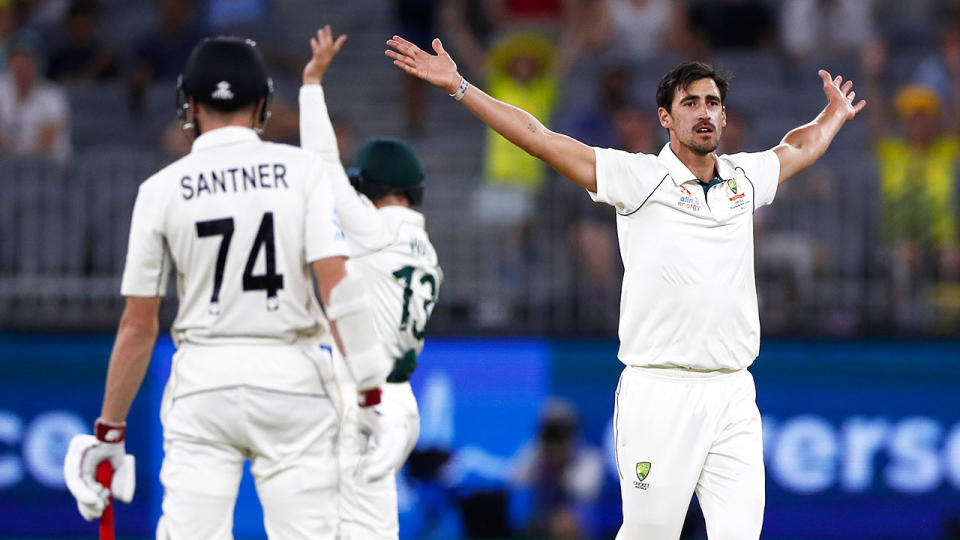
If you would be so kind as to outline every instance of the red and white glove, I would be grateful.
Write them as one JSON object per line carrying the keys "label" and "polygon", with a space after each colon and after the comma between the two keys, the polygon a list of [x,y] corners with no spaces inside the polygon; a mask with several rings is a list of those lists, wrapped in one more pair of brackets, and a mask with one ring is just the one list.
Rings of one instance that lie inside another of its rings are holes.
{"label": "red and white glove", "polygon": [[[79,512],[88,521],[99,518],[108,504],[111,494],[116,499],[127,503],[132,500],[135,488],[135,461],[133,456],[125,452],[124,443],[126,428],[126,423],[117,424],[98,419],[94,426],[94,435],[79,434],[72,438],[64,460],[64,476],[68,489],[77,501]],[[115,472],[109,489],[96,481],[96,471],[99,464],[104,461],[109,461]]]}
{"label": "red and white glove", "polygon": [[362,451],[356,475],[364,482],[370,483],[396,474],[406,460],[416,443],[419,432],[419,416],[415,400],[409,388],[409,383],[397,384],[386,383],[384,387],[360,393],[361,397],[357,414],[357,420],[362,440],[366,440],[366,447]]}

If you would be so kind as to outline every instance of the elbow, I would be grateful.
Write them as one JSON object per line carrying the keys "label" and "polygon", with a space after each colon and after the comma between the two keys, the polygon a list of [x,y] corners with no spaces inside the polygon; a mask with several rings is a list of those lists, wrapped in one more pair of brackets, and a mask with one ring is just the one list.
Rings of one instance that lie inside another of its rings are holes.
{"label": "elbow", "polygon": [[156,338],[159,333],[159,325],[157,319],[151,320],[122,319],[119,331],[133,338],[138,339],[151,340]]}
{"label": "elbow", "polygon": [[156,338],[159,332],[159,323],[157,314],[144,314],[125,312],[120,321],[119,325],[118,332],[134,338]]}

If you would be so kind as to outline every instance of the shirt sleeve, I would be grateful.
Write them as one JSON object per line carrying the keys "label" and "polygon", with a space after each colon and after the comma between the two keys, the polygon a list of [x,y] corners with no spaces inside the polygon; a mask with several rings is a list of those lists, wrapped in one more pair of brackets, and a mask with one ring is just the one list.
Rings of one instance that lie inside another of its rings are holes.
{"label": "shirt sleeve", "polygon": [[386,229],[383,220],[375,206],[352,187],[340,162],[336,137],[328,113],[322,87],[318,85],[306,85],[301,87],[299,96],[300,112],[301,146],[319,155],[325,164],[333,195],[336,211],[351,248],[352,255],[357,255],[380,249],[389,243],[394,234]]}
{"label": "shirt sleeve", "polygon": [[336,210],[351,247],[351,253],[356,256],[383,248],[390,243],[394,236],[395,232],[388,229],[381,215],[374,205],[368,199],[357,192],[350,183],[342,167],[338,164],[329,164],[329,174]]}
{"label": "shirt sleeve", "polygon": [[161,297],[165,295],[171,266],[171,259],[163,227],[163,214],[165,206],[158,203],[156,193],[151,193],[146,182],[139,189],[132,216],[125,264],[121,285],[121,294],[125,296],[140,297]]}
{"label": "shirt sleeve", "polygon": [[651,195],[666,174],[658,174],[662,169],[656,162],[656,156],[643,154],[635,154],[613,149],[595,148],[596,162],[597,193],[587,191],[595,202],[602,202],[615,207],[619,213],[629,213],[639,208]]}
{"label": "shirt sleeve", "polygon": [[754,201],[755,209],[773,202],[779,184],[780,164],[779,159],[773,149],[762,152],[733,154],[730,158],[734,165],[742,169],[744,174],[754,189]]}
{"label": "shirt sleeve", "polygon": [[339,151],[336,136],[327,110],[323,88],[319,85],[305,85],[300,88],[299,96],[300,114],[300,135],[301,147],[319,154],[325,161],[340,162]]}
{"label": "shirt sleeve", "polygon": [[330,257],[350,255],[344,232],[337,213],[334,208],[334,196],[326,173],[330,168],[321,167],[320,161],[316,161],[313,166],[316,179],[311,190],[307,196],[307,201],[304,236],[305,261],[311,262]]}

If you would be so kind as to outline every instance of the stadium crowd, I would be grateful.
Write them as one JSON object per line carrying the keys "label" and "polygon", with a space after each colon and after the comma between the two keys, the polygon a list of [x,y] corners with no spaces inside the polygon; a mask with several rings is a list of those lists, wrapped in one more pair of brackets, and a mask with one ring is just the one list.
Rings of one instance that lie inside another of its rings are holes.
{"label": "stadium crowd", "polygon": [[[190,150],[173,117],[173,84],[189,50],[202,36],[232,33],[253,36],[266,52],[278,89],[266,138],[297,143],[295,93],[305,29],[327,21],[351,36],[352,64],[339,81],[331,74],[332,106],[346,159],[353,141],[387,133],[410,137],[425,160],[433,191],[424,206],[450,283],[431,322],[433,332],[614,335],[621,274],[613,216],[538,162],[471,120],[462,127],[434,121],[451,110],[419,82],[384,69],[378,43],[397,32],[424,46],[436,35],[443,37],[470,80],[493,95],[532,111],[549,126],[593,145],[656,153],[666,140],[654,117],[653,89],[660,76],[680,58],[711,60],[734,74],[722,152],[765,149],[820,108],[822,96],[805,91],[819,66],[842,72],[861,85],[869,120],[851,126],[817,165],[779,191],[775,205],[757,212],[756,261],[764,332],[781,335],[955,334],[960,327],[960,251],[957,192],[960,71],[960,2],[873,0],[367,0],[352,3],[189,0],[0,0],[0,211],[0,304],[19,307],[0,321],[6,327],[43,328],[51,324],[109,328],[116,319],[116,287],[131,201],[141,174]],[[90,316],[90,303],[105,305],[102,318]],[[387,100],[388,116],[374,100]]]}

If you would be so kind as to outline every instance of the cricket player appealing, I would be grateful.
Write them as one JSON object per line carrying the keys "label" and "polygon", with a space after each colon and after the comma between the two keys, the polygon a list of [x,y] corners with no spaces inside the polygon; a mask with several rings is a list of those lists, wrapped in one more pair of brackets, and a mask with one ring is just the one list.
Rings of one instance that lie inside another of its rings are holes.
{"label": "cricket player appealing", "polygon": [[[323,347],[322,315],[314,290],[313,275],[359,391],[356,424],[376,440],[381,436],[380,419],[373,411],[391,364],[370,329],[374,323],[363,282],[346,269],[347,242],[336,218],[329,178],[332,168],[310,152],[291,146],[262,142],[258,135],[267,118],[272,85],[253,42],[229,36],[203,40],[192,52],[178,86],[178,115],[184,128],[197,134],[191,153],[155,174],[141,185],[133,213],[122,291],[127,300],[110,361],[101,415],[94,426],[95,436],[79,435],[72,439],[65,462],[65,478],[84,518],[99,518],[111,492],[122,501],[132,497],[133,462],[124,452],[125,419],[144,376],[158,331],[157,314],[171,262],[176,267],[179,310],[171,331],[177,346],[161,407],[165,454],[160,475],[165,490],[157,539],[231,539],[233,508],[245,461],[249,458],[270,539],[332,539],[336,536],[338,471],[336,445],[339,420],[330,388],[334,380],[330,347]],[[112,486],[100,486],[92,473],[106,459],[118,469]]]}
{"label": "cricket player appealing", "polygon": [[[364,441],[356,437],[357,407],[347,400],[341,426],[340,540],[397,539],[399,535],[397,492],[395,475],[415,446],[419,432],[419,416],[416,400],[408,382],[424,344],[424,329],[435,305],[443,276],[435,250],[425,230],[425,216],[410,207],[422,202],[424,176],[413,150],[405,142],[390,138],[374,138],[359,149],[348,179],[341,166],[337,142],[327,110],[321,84],[325,71],[347,37],[341,36],[334,42],[329,26],[324,26],[311,41],[313,56],[305,67],[300,97],[301,147],[317,152],[330,164],[335,206],[349,243],[351,256],[347,264],[349,272],[358,276],[371,294],[374,307],[376,332],[395,365],[383,387],[382,403],[378,407],[390,446],[389,453],[378,465],[389,468],[389,474],[374,482],[359,481],[354,474]],[[334,365],[342,388],[350,395],[352,383],[341,356],[334,350]]]}
{"label": "cricket player appealing", "polygon": [[840,128],[866,106],[864,101],[855,104],[852,83],[819,70],[827,105],[814,120],[789,132],[778,145],[765,152],[715,155],[725,121],[726,80],[706,63],[684,62],[661,79],[656,95],[658,119],[671,138],[658,155],[633,154],[611,149],[593,148],[545,128],[535,117],[506,103],[495,100],[464,80],[439,40],[433,40],[435,56],[394,35],[386,53],[404,71],[445,89],[489,126],[588,191],[593,199],[616,208],[619,243],[625,270],[621,299],[619,359],[625,364],[615,396],[615,444],[623,505],[623,523],[617,539],[670,540],[678,538],[691,494],[695,491],[702,507],[710,540],[759,539],[765,498],[760,415],[755,402],[755,384],[747,368],[758,355],[760,330],[754,273],[752,216],[756,208],[772,202],[779,184],[811,165],[823,154]]}

